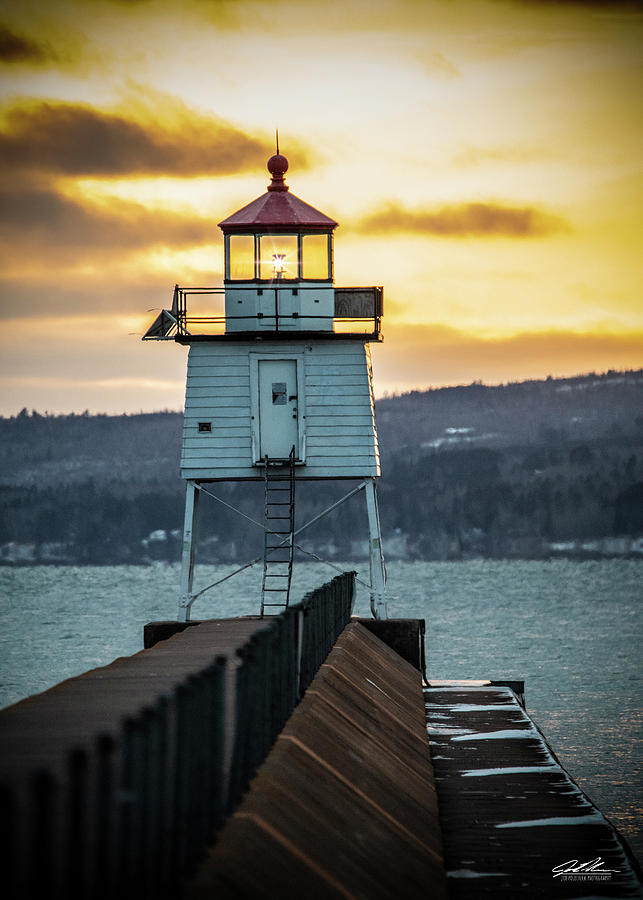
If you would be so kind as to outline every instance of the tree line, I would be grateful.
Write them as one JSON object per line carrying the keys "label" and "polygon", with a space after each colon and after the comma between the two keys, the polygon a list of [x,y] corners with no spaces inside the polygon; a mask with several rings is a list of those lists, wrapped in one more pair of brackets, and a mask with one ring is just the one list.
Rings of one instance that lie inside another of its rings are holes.
{"label": "tree line", "polygon": [[[376,408],[383,470],[378,486],[385,551],[410,559],[460,559],[472,556],[533,558],[549,554],[552,545],[578,540],[643,535],[643,376],[643,372],[606,374],[488,388],[480,385],[407,394],[378,401]],[[125,416],[50,416],[24,410],[15,417],[0,419],[0,562],[70,562],[80,564],[138,563],[179,559],[185,486],[177,474],[182,415],[171,412]],[[199,556],[203,561],[243,561],[262,552],[262,533],[224,505],[205,497],[200,507]],[[301,536],[300,545],[309,552],[346,561],[366,553],[366,518],[363,499],[357,496]],[[298,483],[296,509],[299,526],[350,489],[351,483]],[[262,484],[218,483],[206,488],[259,521],[263,514]]]}

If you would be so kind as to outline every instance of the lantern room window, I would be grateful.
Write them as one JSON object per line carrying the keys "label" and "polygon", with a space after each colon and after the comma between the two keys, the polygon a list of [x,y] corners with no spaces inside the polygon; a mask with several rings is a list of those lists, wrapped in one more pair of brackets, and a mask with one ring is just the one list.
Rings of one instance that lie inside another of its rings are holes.
{"label": "lantern room window", "polygon": [[259,236],[259,276],[261,280],[271,280],[276,278],[296,280],[299,276],[298,257],[298,238],[296,234],[269,234]]}
{"label": "lantern room window", "polygon": [[329,248],[330,236],[326,234],[310,234],[302,236],[302,275],[303,279],[320,280],[326,280],[331,277],[329,262],[330,260]]}
{"label": "lantern room window", "polygon": [[232,234],[226,236],[226,279],[233,281],[290,281],[302,279],[312,281],[332,281],[332,235],[328,233],[299,233],[278,234]]}
{"label": "lantern room window", "polygon": [[255,277],[255,244],[254,235],[229,235],[229,277],[234,280],[253,280]]}

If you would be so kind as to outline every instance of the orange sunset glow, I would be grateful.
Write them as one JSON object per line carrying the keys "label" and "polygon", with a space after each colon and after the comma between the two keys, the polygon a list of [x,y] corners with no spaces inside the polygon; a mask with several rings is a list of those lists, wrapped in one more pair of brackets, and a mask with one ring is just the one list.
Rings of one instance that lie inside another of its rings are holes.
{"label": "orange sunset glow", "polygon": [[275,0],[57,0],[25,0],[0,8],[1,111],[2,415],[13,415],[23,407],[52,411],[134,412],[183,407],[186,349],[171,343],[141,343],[140,337],[161,308],[170,304],[173,285],[222,285],[223,244],[217,222],[265,191],[276,126],[290,166],[287,178],[292,192],[339,222],[335,240],[335,278],[337,285],[384,285],[384,343],[374,348],[376,394],[479,381],[493,383],[643,366],[642,240],[643,6],[640,2],[502,0],[358,0],[354,2]]}

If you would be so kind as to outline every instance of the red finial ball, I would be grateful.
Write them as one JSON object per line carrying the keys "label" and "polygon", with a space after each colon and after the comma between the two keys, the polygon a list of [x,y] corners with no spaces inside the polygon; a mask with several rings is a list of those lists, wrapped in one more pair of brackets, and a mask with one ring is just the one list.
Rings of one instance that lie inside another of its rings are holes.
{"label": "red finial ball", "polygon": [[274,178],[283,178],[288,169],[288,161],[286,157],[278,153],[277,153],[268,160],[267,166],[268,170],[273,177]]}
{"label": "red finial ball", "polygon": [[271,183],[268,187],[268,191],[288,191],[289,189],[284,180],[284,176],[288,168],[288,161],[286,157],[278,153],[268,159],[267,167],[272,177]]}

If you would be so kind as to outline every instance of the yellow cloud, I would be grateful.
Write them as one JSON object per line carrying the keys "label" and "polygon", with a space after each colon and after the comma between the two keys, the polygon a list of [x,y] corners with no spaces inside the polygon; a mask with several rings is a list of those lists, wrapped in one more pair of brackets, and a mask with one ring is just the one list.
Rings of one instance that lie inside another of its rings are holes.
{"label": "yellow cloud", "polygon": [[408,209],[391,200],[357,223],[358,230],[365,233],[411,232],[450,237],[493,237],[500,236],[521,238],[542,236],[570,229],[561,218],[532,207],[515,207],[492,203],[472,202],[432,209]]}

